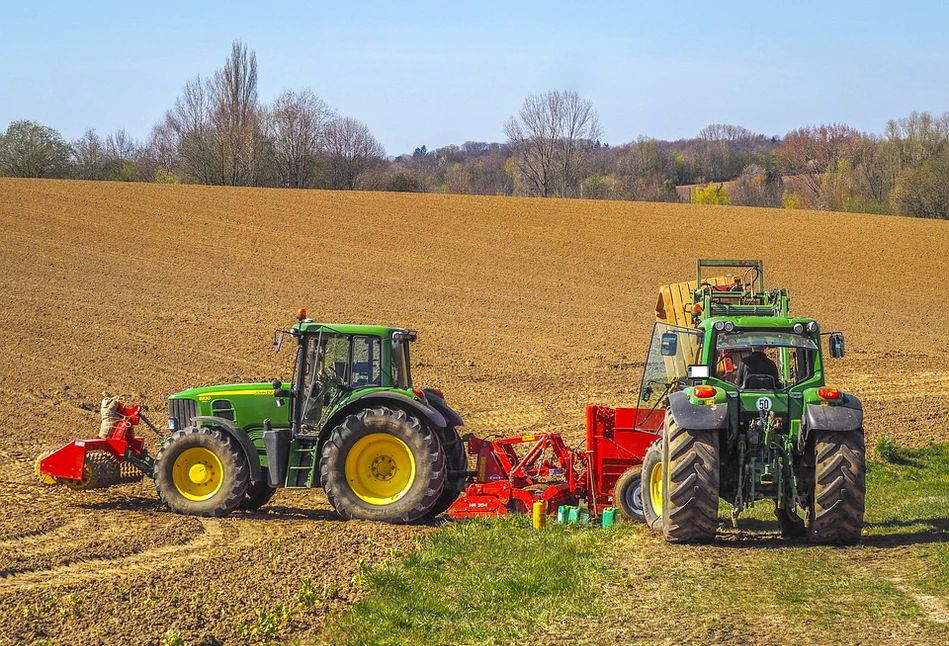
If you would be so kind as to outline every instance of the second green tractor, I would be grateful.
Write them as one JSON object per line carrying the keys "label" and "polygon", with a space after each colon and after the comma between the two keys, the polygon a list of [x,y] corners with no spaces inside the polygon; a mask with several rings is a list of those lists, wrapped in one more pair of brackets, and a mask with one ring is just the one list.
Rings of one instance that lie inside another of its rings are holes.
{"label": "second green tractor", "polygon": [[[865,453],[862,404],[856,396],[827,385],[826,359],[844,356],[843,334],[823,332],[815,319],[788,315],[789,295],[784,289],[765,290],[762,261],[699,261],[696,282],[667,286],[662,292],[640,394],[642,404],[665,410],[663,437],[648,450],[643,466],[643,502],[648,523],[661,530],[670,542],[706,542],[713,539],[718,528],[720,498],[729,503],[733,522],[757,501],[772,501],[784,536],[803,536],[817,543],[854,544],[860,540],[865,506]],[[708,270],[736,272],[707,279]]]}

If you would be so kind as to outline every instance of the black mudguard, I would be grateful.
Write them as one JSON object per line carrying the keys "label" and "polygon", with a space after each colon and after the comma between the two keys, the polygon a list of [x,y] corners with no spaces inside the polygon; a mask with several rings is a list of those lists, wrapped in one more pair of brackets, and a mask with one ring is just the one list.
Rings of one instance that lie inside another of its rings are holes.
{"label": "black mudguard", "polygon": [[445,417],[437,410],[405,395],[392,392],[372,392],[356,397],[339,410],[326,422],[322,435],[326,434],[338,425],[346,416],[370,406],[374,403],[399,409],[417,415],[434,430],[439,431],[448,425]]}
{"label": "black mudguard", "polygon": [[263,481],[263,477],[259,454],[253,442],[245,431],[232,421],[225,418],[214,416],[200,416],[191,418],[191,423],[215,428],[228,435],[238,442],[242,449],[248,462],[250,470],[250,481],[255,482]]}
{"label": "black mudguard", "polygon": [[[447,427],[456,427],[463,426],[463,421],[460,415],[449,406],[442,400],[431,394],[427,399],[429,405],[443,415],[446,421]],[[422,391],[428,395],[429,391],[426,389]]]}
{"label": "black mudguard", "polygon": [[714,430],[727,428],[728,422],[728,403],[724,403],[713,406],[692,404],[684,390],[669,394],[669,410],[675,423],[681,427],[693,430]]}
{"label": "black mudguard", "polygon": [[810,403],[806,405],[805,418],[806,427],[808,431],[817,430],[848,432],[862,429],[864,416],[861,402],[855,397],[848,395],[843,395],[843,403],[835,406]]}

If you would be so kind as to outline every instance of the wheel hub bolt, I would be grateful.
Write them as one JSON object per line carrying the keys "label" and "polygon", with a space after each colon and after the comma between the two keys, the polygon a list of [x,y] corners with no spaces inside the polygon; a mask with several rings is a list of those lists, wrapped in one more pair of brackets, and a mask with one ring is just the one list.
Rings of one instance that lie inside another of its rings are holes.
{"label": "wheel hub bolt", "polygon": [[393,477],[396,470],[396,466],[394,461],[390,456],[382,455],[384,456],[379,456],[371,463],[371,471],[374,477],[383,481],[391,479]]}

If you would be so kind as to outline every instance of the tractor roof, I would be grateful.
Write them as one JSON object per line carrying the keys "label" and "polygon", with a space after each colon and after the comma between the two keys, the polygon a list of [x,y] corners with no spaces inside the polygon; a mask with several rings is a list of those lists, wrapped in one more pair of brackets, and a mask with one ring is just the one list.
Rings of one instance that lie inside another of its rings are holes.
{"label": "tractor roof", "polygon": [[414,332],[405,328],[375,325],[343,324],[316,322],[307,319],[294,325],[293,329],[308,333],[334,333],[346,335],[359,335],[383,337],[391,337],[393,333],[399,332],[407,335],[414,336]]}

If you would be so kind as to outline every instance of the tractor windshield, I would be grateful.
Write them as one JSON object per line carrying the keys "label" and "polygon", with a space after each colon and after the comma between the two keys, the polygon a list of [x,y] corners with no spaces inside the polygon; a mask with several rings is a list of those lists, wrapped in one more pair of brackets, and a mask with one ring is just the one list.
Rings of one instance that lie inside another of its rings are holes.
{"label": "tractor windshield", "polygon": [[[350,361],[351,339],[347,336],[331,334],[322,334],[311,338],[307,348],[303,415],[301,420],[304,427],[319,428],[324,412],[332,408],[333,402],[342,394],[350,390]],[[368,361],[365,370],[372,375],[372,362]]]}
{"label": "tractor windshield", "polygon": [[797,384],[813,376],[814,361],[818,348],[814,341],[807,337],[789,332],[771,331],[737,331],[718,333],[716,340],[715,354],[716,358],[715,376],[745,390],[781,390]]}

